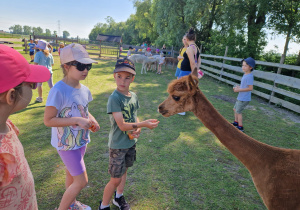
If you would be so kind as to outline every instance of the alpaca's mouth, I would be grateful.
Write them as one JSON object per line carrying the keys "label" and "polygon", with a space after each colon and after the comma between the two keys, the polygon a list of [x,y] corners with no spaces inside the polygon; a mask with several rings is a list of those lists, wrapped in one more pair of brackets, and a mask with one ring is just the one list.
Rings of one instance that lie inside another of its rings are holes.
{"label": "alpaca's mouth", "polygon": [[159,113],[163,115],[167,114],[168,112],[168,110],[159,110]]}

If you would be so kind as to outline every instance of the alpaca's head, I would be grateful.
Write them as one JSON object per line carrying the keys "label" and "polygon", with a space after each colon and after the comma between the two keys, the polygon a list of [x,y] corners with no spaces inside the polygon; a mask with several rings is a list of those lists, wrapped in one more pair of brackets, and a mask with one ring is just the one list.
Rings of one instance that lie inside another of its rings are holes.
{"label": "alpaca's head", "polygon": [[189,76],[185,76],[177,80],[174,80],[169,84],[168,89],[169,97],[159,105],[158,110],[163,116],[168,117],[172,115],[176,114],[180,112],[191,111],[194,109],[193,97],[199,89],[198,86],[198,78],[194,76],[190,75]]}

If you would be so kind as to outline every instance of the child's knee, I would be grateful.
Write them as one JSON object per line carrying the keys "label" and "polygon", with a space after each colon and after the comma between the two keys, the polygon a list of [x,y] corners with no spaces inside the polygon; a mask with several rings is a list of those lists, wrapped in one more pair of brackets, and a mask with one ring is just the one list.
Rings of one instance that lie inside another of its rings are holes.
{"label": "child's knee", "polygon": [[117,187],[121,182],[121,178],[112,178],[111,176],[110,183],[115,187]]}

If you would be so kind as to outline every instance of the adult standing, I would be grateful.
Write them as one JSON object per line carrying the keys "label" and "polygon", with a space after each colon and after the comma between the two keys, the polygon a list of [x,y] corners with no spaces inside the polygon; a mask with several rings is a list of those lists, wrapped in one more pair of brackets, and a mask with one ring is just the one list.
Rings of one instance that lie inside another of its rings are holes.
{"label": "adult standing", "polygon": [[[188,75],[192,73],[193,75],[198,76],[198,69],[200,68],[201,60],[200,55],[200,51],[198,47],[195,43],[196,39],[196,35],[194,29],[192,28],[191,27],[186,35],[186,41],[188,45],[186,52],[183,53],[183,60],[182,60],[180,72],[178,78]],[[185,115],[185,112],[181,112],[183,113],[177,113],[180,115]]]}
{"label": "adult standing", "polygon": [[188,47],[188,44],[186,40],[186,34],[185,34],[182,39],[183,47],[181,48],[179,52],[179,56],[177,57],[178,61],[177,69],[176,70],[175,77],[177,77],[178,79],[181,69],[181,64],[183,60],[184,56],[183,58],[183,55],[186,51]]}

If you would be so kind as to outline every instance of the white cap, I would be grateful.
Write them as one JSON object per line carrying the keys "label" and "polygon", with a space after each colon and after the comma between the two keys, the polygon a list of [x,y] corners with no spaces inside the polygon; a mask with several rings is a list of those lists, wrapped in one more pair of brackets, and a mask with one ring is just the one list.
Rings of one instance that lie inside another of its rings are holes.
{"label": "white cap", "polygon": [[38,45],[37,43],[36,47],[42,50],[49,50],[47,46],[48,44],[48,42],[44,40],[38,40]]}
{"label": "white cap", "polygon": [[67,47],[62,48],[60,54],[60,58],[61,64],[64,64],[73,61],[77,61],[84,64],[99,63],[96,61],[91,59],[88,54],[85,48],[81,45],[76,43],[72,43],[72,44],[65,46]]}

